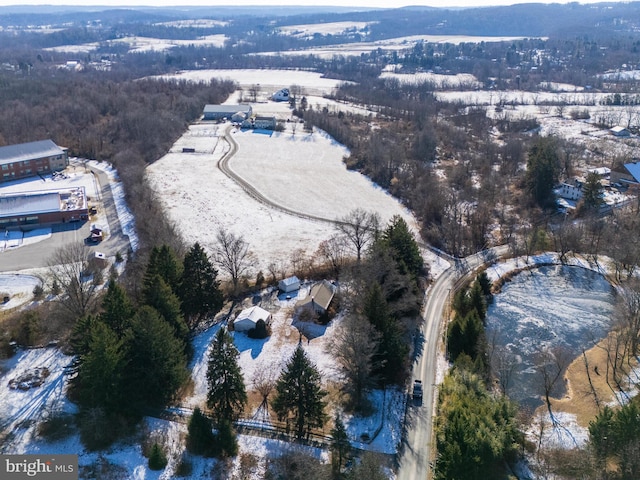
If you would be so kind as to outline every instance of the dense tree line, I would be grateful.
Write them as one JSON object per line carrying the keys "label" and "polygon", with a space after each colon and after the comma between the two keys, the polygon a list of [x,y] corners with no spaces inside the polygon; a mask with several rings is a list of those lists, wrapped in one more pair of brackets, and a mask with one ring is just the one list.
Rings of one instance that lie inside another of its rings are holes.
{"label": "dense tree line", "polygon": [[161,157],[184,131],[188,124],[199,117],[205,103],[221,103],[235,87],[231,82],[214,80],[204,83],[196,83],[148,80],[133,80],[130,76],[96,72],[75,73],[59,70],[52,76],[50,71],[35,69],[30,76],[18,76],[0,73],[0,107],[12,121],[0,123],[0,146],[50,138],[58,144],[69,148],[69,155],[112,162],[117,169],[125,187],[128,203],[136,218],[136,226],[141,239],[143,253],[154,245],[166,242],[180,248],[179,241],[156,201],[144,178],[144,167]]}
{"label": "dense tree line", "polygon": [[[212,316],[220,310],[222,302],[215,271],[204,256],[201,264],[194,265],[190,258],[202,255],[202,249],[196,243],[186,255],[183,264],[169,247],[153,247],[144,277],[144,283],[139,301],[134,303],[122,287],[112,280],[102,300],[98,314],[88,314],[79,318],[74,327],[71,338],[72,351],[76,357],[70,395],[81,407],[80,419],[84,442],[90,448],[100,448],[112,442],[121,432],[117,426],[135,422],[151,409],[163,408],[176,397],[189,378],[187,364],[191,351],[189,340],[190,330],[198,324],[193,321],[187,323],[181,305],[188,305],[187,312],[196,303],[202,316]],[[179,291],[184,281],[208,272],[213,276],[208,286],[214,291],[215,302],[211,301],[212,292],[203,290],[197,302],[192,294],[185,303],[173,290]]]}

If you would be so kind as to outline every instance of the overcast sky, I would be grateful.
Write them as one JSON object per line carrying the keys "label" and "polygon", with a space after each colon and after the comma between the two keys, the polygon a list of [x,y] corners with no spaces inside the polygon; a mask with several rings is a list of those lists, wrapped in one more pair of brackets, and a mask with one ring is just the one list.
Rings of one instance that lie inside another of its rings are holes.
{"label": "overcast sky", "polygon": [[[107,5],[111,7],[119,5],[130,7],[139,5],[152,6],[218,6],[227,5],[236,6],[257,5],[261,6],[268,5],[282,5],[339,6],[373,7],[390,8],[412,5],[430,6],[435,7],[507,5],[518,3],[568,3],[568,0],[545,1],[535,0],[394,0],[264,0],[124,0],[0,0],[0,6],[13,5]],[[597,3],[603,0],[583,0],[577,3]]]}

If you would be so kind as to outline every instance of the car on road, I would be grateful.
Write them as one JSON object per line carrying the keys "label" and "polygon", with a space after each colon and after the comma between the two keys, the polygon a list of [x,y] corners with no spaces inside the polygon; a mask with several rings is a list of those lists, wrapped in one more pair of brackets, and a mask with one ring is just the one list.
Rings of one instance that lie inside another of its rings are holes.
{"label": "car on road", "polygon": [[414,382],[412,396],[415,401],[421,401],[423,396],[423,388],[422,381],[420,380],[415,380]]}

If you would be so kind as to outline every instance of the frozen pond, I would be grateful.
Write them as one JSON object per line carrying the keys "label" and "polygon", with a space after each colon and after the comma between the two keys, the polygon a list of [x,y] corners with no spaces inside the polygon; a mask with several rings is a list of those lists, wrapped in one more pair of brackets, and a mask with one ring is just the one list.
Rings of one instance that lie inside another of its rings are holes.
{"label": "frozen pond", "polygon": [[583,347],[590,348],[594,342],[604,337],[609,327],[615,296],[614,289],[600,274],[582,268],[558,265],[542,267],[520,273],[502,287],[502,292],[494,297],[494,303],[489,306],[487,317],[487,338],[490,350],[493,341],[496,345],[493,359],[502,361],[503,371],[509,371],[509,365],[516,363],[512,371],[507,392],[511,398],[519,402],[522,406],[534,408],[541,404],[542,386],[541,374],[535,371],[535,361],[542,350],[562,348],[571,360],[580,355]]}

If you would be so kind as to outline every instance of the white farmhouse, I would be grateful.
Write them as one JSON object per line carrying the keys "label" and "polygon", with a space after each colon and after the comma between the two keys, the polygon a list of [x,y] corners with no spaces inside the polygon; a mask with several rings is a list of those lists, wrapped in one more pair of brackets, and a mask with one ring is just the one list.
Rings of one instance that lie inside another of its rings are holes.
{"label": "white farmhouse", "polygon": [[288,88],[284,88],[272,94],[272,100],[277,101],[289,101],[290,97],[290,93]]}
{"label": "white farmhouse", "polygon": [[242,310],[233,323],[234,330],[238,332],[247,332],[253,328],[255,328],[258,321],[263,320],[268,326],[271,321],[272,315],[267,311],[258,306],[254,306],[249,308]]}

